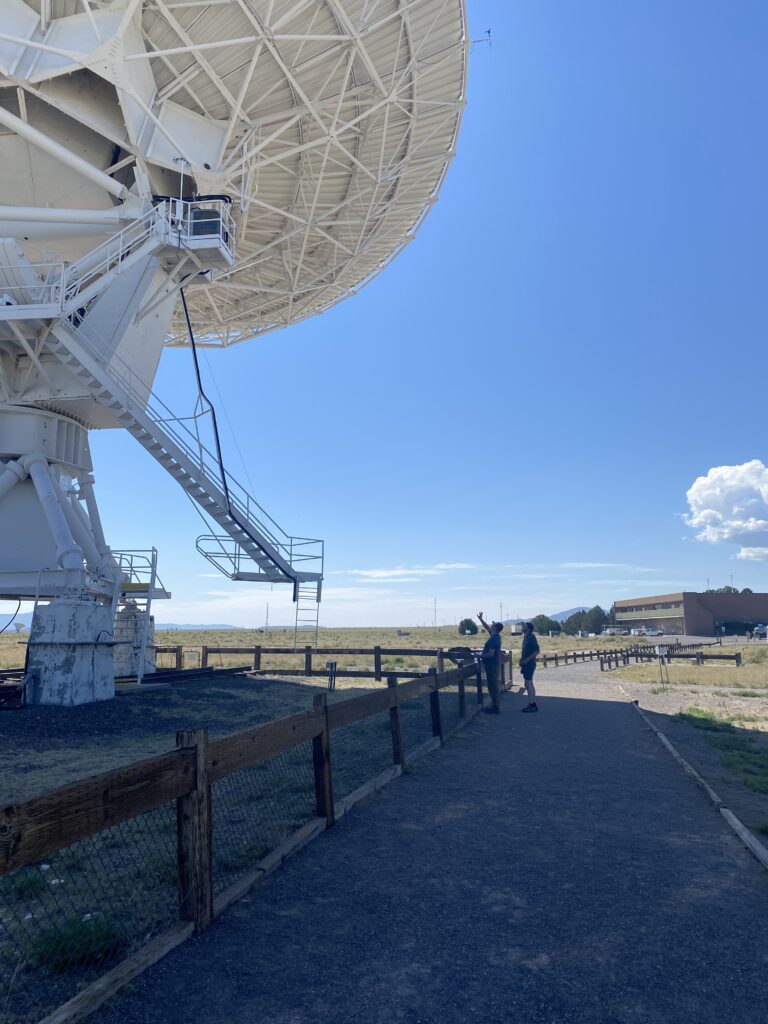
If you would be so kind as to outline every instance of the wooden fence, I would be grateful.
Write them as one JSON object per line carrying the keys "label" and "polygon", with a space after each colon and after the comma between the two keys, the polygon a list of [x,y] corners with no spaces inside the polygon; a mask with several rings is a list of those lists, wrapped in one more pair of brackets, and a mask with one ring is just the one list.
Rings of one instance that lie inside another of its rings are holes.
{"label": "wooden fence", "polygon": [[306,645],[297,649],[289,647],[257,646],[253,647],[203,646],[201,650],[201,667],[209,667],[211,656],[220,655],[248,655],[250,660],[252,674],[274,675],[280,669],[264,667],[264,662],[269,656],[284,655],[297,655],[303,658],[303,665],[299,668],[291,668],[290,672],[310,677],[325,674],[325,668],[318,670],[313,658],[345,655],[373,657],[373,669],[337,669],[336,676],[351,678],[372,678],[381,682],[388,675],[403,679],[415,677],[415,671],[394,671],[383,668],[383,659],[387,657],[408,656],[436,660],[438,673],[444,671],[446,654],[444,648],[384,648],[380,646],[366,648],[316,647]]}
{"label": "wooden fence", "polygon": [[722,646],[719,639],[710,643],[698,642],[651,645],[636,645],[612,652],[600,652],[600,670],[605,671],[630,665],[633,659],[636,664],[645,661],[657,661],[662,657],[667,661],[675,659],[690,660],[702,665],[706,660],[731,660],[740,667],[742,659],[739,651],[732,654],[706,654],[701,651],[701,647]]}
{"label": "wooden fence", "polygon": [[[176,750],[113,770],[0,809],[0,877],[38,862],[105,830],[175,801],[177,810],[177,879],[181,925],[152,942],[45,1019],[48,1024],[73,1020],[98,1006],[106,997],[193,932],[208,928],[214,917],[264,875],[268,869],[335,821],[358,800],[398,775],[408,762],[437,747],[482,708],[483,698],[481,667],[475,659],[442,673],[433,668],[422,677],[399,683],[395,673],[387,673],[385,689],[329,704],[326,693],[315,695],[313,709],[210,740],[206,729],[177,732]],[[213,839],[212,784],[243,769],[249,768],[310,741],[316,817],[214,899],[212,843]],[[389,713],[392,766],[341,800],[334,801],[333,786],[334,731],[377,714]],[[432,737],[413,750],[405,750],[401,706],[428,694]],[[442,697],[458,702],[450,711],[450,732],[444,727],[440,690],[452,689]],[[504,671],[512,658],[504,652]]]}
{"label": "wooden fence", "polygon": [[[315,647],[308,645],[300,648],[257,645],[253,646],[201,646],[200,651],[200,670],[210,668],[212,657],[238,655],[247,656],[248,662],[241,667],[251,674],[268,676],[283,673],[308,677],[318,677],[326,674],[325,666],[319,667],[313,659],[344,655],[372,657],[373,669],[336,669],[335,677],[370,679],[381,681],[390,676],[400,679],[411,679],[420,674],[412,669],[394,671],[383,665],[384,658],[401,656],[436,660],[438,674],[442,673],[450,656],[449,650],[444,648],[391,648],[378,646],[370,648]],[[604,649],[576,650],[540,655],[539,662],[542,668],[557,667],[580,663],[600,661],[602,671],[628,663],[627,657],[636,661],[654,659],[658,656],[656,645],[635,644],[612,651]],[[184,647],[177,645],[156,648],[158,654],[173,654],[175,659],[175,670],[182,669],[184,662]],[[266,667],[265,663],[272,656],[299,656],[303,664],[288,667],[278,666]],[[710,643],[683,643],[665,644],[669,651],[677,654],[686,650],[708,646],[722,645],[718,639]],[[508,652],[505,652],[505,665],[510,661]],[[153,677],[147,677],[149,683]]]}

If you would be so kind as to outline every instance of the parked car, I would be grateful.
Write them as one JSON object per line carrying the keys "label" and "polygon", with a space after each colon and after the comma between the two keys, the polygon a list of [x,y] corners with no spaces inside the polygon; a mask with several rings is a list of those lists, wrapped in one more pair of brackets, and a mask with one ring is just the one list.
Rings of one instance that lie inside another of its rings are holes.
{"label": "parked car", "polygon": [[604,627],[601,635],[608,636],[630,636],[629,631],[620,627],[614,626]]}
{"label": "parked car", "polygon": [[643,632],[643,635],[647,636],[660,637],[664,635],[662,631],[658,629],[654,628],[646,627]]}
{"label": "parked car", "polygon": [[752,634],[754,639],[764,639],[768,638],[768,626],[761,624],[755,626]]}

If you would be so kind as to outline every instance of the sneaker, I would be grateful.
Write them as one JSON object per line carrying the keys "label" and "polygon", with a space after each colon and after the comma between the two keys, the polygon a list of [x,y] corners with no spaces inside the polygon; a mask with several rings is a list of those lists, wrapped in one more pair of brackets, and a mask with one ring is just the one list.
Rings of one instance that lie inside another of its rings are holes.
{"label": "sneaker", "polygon": [[537,712],[538,710],[537,704],[535,702],[527,705],[522,709],[522,713],[528,713]]}
{"label": "sneaker", "polygon": [[496,706],[490,706],[483,709],[484,713],[491,714],[500,714],[500,708]]}

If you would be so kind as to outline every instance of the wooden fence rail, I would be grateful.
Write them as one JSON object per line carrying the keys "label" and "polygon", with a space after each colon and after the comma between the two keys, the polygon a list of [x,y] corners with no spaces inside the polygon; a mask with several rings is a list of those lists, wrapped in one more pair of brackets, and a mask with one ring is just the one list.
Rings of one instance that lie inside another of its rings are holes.
{"label": "wooden fence rail", "polygon": [[[258,764],[309,739],[314,742],[329,732],[377,713],[388,711],[399,736],[393,738],[404,762],[399,707],[404,702],[476,679],[478,703],[483,700],[479,666],[473,661],[439,674],[435,672],[403,683],[396,682],[400,673],[387,674],[387,688],[327,705],[320,701],[312,710],[270,721],[230,735],[210,740],[202,733],[178,733],[176,750],[80,781],[20,803],[13,803],[0,809],[0,876],[32,864],[90,836],[152,810],[172,800],[179,800],[179,819],[198,820],[179,834],[180,860],[207,863],[192,846],[210,841],[210,815],[190,811],[188,798],[202,787],[240,770]],[[467,705],[464,689],[459,685],[459,717],[466,717]],[[205,912],[197,906],[193,920],[204,921]],[[322,773],[327,770],[323,754]],[[321,771],[316,757],[315,772]],[[505,664],[511,657],[505,652]]]}
{"label": "wooden fence rail", "polygon": [[[200,648],[200,669],[211,668],[211,657],[241,655],[248,657],[248,664],[243,666],[252,674],[271,675],[282,672],[309,677],[325,675],[325,666],[317,667],[314,658],[345,655],[370,657],[374,660],[372,669],[336,669],[335,677],[383,680],[391,674],[400,679],[409,679],[419,674],[413,670],[394,670],[384,665],[384,659],[392,657],[410,657],[436,660],[438,673],[442,672],[446,661],[450,656],[450,650],[441,647],[429,648],[391,648],[379,646],[368,648],[318,647],[307,645],[302,647],[257,645],[251,646],[204,646]],[[611,668],[614,661],[627,655],[657,657],[656,645],[633,645],[608,652],[604,649],[576,650],[541,655],[540,662],[543,668],[596,661],[604,662]],[[287,668],[281,666],[265,667],[264,662],[271,656],[298,656],[304,664]],[[182,669],[184,659],[184,647],[178,646],[156,647],[157,654],[173,654],[175,658],[175,669]],[[663,645],[677,652],[690,649],[722,644],[719,638],[710,644],[702,643],[678,643]],[[145,682],[150,683],[153,676],[147,676]]]}
{"label": "wooden fence rail", "polygon": [[[371,670],[348,670],[338,669],[336,673],[338,677],[383,679],[385,674],[391,674],[390,670],[383,668],[383,658],[403,656],[437,659],[439,664],[446,653],[442,648],[386,648],[378,646],[370,648],[314,647],[308,644],[300,648],[257,645],[250,647],[224,646],[205,646],[201,648],[201,668],[209,667],[211,657],[218,655],[249,655],[252,673],[273,674],[280,668],[264,668],[264,659],[270,656],[297,656],[303,659],[303,667],[290,667],[291,674],[302,674],[308,677],[324,673],[324,668],[319,670],[313,663],[313,658],[344,655],[373,657],[374,664]],[[415,672],[396,672],[399,678],[412,678]]]}
{"label": "wooden fence rail", "polygon": [[733,660],[738,668],[742,661],[740,651],[733,654],[706,654],[701,651],[701,647],[721,646],[720,639],[710,643],[698,642],[652,645],[639,645],[601,654],[600,659],[600,670],[605,671],[629,665],[633,659],[637,663],[645,661],[658,661],[661,657],[668,661],[675,659],[695,661],[699,665],[708,660]]}
{"label": "wooden fence rail", "polygon": [[[475,658],[440,673],[433,667],[428,674],[399,683],[396,673],[387,673],[385,688],[330,704],[326,692],[316,695],[312,709],[210,740],[206,729],[177,732],[175,750],[0,808],[0,877],[36,864],[90,837],[175,801],[179,922],[135,952],[45,1018],[45,1024],[69,1024],[96,1008],[103,1000],[190,935],[208,928],[214,918],[289,855],[334,822],[358,800],[400,774],[408,762],[448,739],[439,692],[451,688],[442,698],[458,701],[451,733],[465,724],[483,707],[481,666]],[[311,767],[314,777],[315,816],[214,898],[214,783],[309,741],[311,748]],[[334,801],[333,766],[336,730],[377,714],[387,717],[391,741],[391,765],[339,801]],[[427,694],[429,730],[433,736],[412,751],[404,742],[402,706]],[[467,699],[466,682],[476,687],[477,701]],[[504,651],[504,670],[512,658]]]}

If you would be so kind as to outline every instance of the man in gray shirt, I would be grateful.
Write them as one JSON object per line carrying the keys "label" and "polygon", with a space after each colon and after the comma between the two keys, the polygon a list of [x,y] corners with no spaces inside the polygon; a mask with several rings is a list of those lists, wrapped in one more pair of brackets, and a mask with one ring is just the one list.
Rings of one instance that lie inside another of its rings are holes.
{"label": "man in gray shirt", "polygon": [[500,684],[501,652],[501,639],[500,635],[503,629],[503,624],[499,622],[494,622],[489,626],[483,618],[483,613],[479,612],[477,617],[483,627],[489,635],[482,652],[481,656],[486,675],[488,689],[492,702],[491,707],[484,709],[486,713],[500,714]]}

